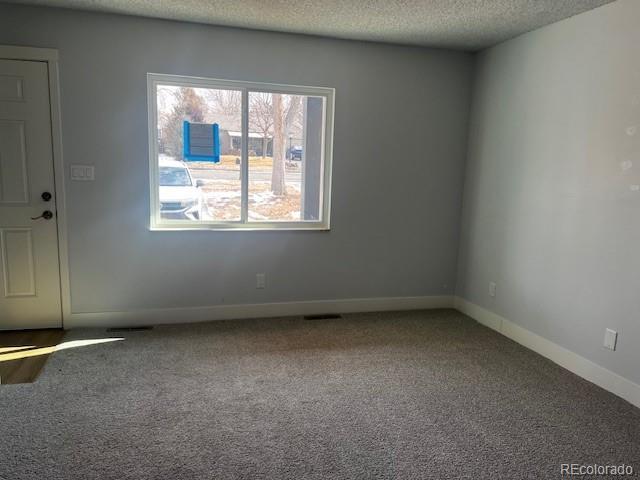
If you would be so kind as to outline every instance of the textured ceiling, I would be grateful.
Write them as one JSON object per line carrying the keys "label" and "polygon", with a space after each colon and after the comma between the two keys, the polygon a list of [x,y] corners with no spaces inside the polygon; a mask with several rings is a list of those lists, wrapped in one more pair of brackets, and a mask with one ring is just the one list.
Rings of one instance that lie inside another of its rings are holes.
{"label": "textured ceiling", "polygon": [[11,0],[12,3],[19,3],[109,12],[257,29],[318,35],[331,37],[470,50],[478,50],[534,29],[611,2],[613,0]]}

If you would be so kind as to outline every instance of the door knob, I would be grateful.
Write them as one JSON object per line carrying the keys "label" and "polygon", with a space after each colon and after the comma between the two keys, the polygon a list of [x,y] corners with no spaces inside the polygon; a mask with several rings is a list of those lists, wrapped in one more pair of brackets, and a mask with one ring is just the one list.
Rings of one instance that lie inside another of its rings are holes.
{"label": "door knob", "polygon": [[36,217],[31,217],[32,220],[36,220],[42,218],[46,219],[44,220],[49,220],[53,218],[53,213],[49,210],[45,210],[40,216]]}
{"label": "door knob", "polygon": [[46,191],[42,193],[41,197],[43,201],[47,202],[51,200],[52,199],[52,195],[50,192]]}

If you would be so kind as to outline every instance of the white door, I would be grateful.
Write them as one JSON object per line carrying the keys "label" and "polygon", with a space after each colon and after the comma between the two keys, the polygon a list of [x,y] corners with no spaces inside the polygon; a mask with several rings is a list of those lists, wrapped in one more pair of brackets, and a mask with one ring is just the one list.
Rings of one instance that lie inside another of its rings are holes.
{"label": "white door", "polygon": [[0,330],[62,327],[54,180],[48,72],[47,62],[0,60],[0,303]]}

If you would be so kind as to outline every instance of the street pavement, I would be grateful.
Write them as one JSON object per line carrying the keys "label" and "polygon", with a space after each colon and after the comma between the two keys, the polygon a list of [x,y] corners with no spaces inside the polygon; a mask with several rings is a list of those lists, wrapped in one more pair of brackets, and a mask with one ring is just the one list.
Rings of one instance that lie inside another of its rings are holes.
{"label": "street pavement", "polygon": [[[204,169],[190,168],[191,175],[195,180],[199,179],[207,181],[218,180],[240,180],[240,171],[235,169]],[[249,171],[249,177],[250,181],[262,181],[266,182],[271,181],[271,169],[255,169]],[[286,183],[301,183],[301,171],[285,171],[285,179]]]}

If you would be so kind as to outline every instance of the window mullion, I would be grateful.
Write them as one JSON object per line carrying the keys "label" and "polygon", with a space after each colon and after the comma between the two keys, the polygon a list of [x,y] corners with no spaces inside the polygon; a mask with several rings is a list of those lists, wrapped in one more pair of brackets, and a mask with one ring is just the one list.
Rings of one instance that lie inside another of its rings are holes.
{"label": "window mullion", "polygon": [[245,224],[248,220],[248,176],[249,172],[248,153],[249,123],[248,91],[246,88],[242,90],[242,118],[241,141],[241,172],[240,176],[241,180],[241,221]]}

